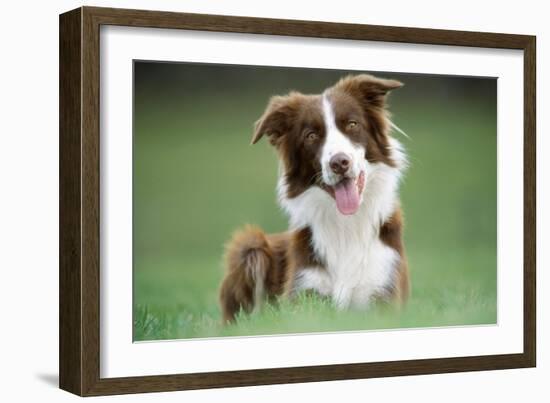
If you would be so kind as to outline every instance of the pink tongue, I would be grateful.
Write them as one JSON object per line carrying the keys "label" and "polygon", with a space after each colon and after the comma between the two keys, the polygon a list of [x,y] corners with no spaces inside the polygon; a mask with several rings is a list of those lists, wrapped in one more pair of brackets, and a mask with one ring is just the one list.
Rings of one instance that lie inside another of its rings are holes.
{"label": "pink tongue", "polygon": [[334,191],[337,207],[340,212],[345,215],[349,215],[354,214],[357,210],[359,206],[359,195],[355,180],[351,179],[345,179],[333,187]]}

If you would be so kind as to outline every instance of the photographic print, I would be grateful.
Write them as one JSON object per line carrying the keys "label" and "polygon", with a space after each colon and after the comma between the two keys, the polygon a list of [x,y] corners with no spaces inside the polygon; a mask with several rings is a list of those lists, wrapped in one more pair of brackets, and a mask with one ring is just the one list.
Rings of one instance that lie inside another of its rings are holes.
{"label": "photographic print", "polygon": [[81,7],[60,15],[60,165],[59,344],[60,388],[84,396],[368,378],[532,367],[536,366],[536,37],[523,35],[89,7]]}
{"label": "photographic print", "polygon": [[133,165],[133,341],[395,329],[496,324],[497,320],[497,82],[496,78],[414,74],[377,71],[355,71],[134,60]]}

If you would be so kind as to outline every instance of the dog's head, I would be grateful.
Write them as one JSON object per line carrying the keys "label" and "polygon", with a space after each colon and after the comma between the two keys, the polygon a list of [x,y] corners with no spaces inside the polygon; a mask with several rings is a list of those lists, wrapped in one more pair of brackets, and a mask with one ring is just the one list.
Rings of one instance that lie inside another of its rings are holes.
{"label": "dog's head", "polygon": [[335,200],[337,208],[342,214],[350,215],[355,213],[362,202],[370,169],[373,164],[381,163],[393,167],[396,163],[392,157],[389,134],[390,124],[386,107],[386,97],[389,91],[403,86],[399,81],[376,78],[370,75],[363,74],[344,78],[320,95],[305,95],[294,91],[285,96],[276,96],[271,99],[263,115],[256,123],[252,144],[256,143],[265,135],[277,150],[282,163],[283,173],[285,177],[287,197],[293,199],[315,185],[322,189]]}

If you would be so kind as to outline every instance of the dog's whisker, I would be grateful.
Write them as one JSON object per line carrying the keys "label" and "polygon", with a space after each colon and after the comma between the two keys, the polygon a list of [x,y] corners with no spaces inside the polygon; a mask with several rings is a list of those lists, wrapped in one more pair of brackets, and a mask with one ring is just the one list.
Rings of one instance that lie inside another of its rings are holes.
{"label": "dog's whisker", "polygon": [[395,123],[390,120],[389,122],[391,127],[408,139],[411,139],[409,135],[395,124]]}

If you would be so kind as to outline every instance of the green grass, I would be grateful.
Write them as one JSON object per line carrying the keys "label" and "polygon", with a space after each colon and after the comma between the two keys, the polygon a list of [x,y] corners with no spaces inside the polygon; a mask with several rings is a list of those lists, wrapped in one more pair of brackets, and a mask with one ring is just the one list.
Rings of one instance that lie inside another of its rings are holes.
{"label": "green grass", "polygon": [[[266,304],[260,312],[250,315],[239,315],[235,324],[222,326],[217,302],[217,287],[221,277],[218,261],[208,260],[187,264],[183,271],[179,262],[164,262],[151,264],[150,269],[136,272],[135,286],[144,295],[134,307],[134,340],[144,340],[251,335],[310,332],[343,331],[377,329],[486,324],[495,323],[496,313],[496,293],[486,291],[493,288],[494,279],[492,275],[479,276],[475,271],[492,262],[484,256],[471,256],[465,261],[449,261],[449,256],[430,253],[430,258],[423,261],[422,256],[411,255],[412,262],[424,263],[423,270],[413,270],[413,292],[409,302],[402,310],[386,305],[373,306],[369,311],[338,311],[329,300],[310,294],[301,294],[293,301],[282,300],[275,306]],[[445,268],[445,272],[435,278],[431,276],[433,263]],[[476,284],[470,284],[469,279],[476,277]],[[163,272],[162,281],[158,277],[158,271]],[[209,267],[208,276],[203,272]]]}
{"label": "green grass", "polygon": [[[223,246],[233,231],[246,223],[258,224],[268,232],[285,231],[287,223],[275,200],[277,158],[266,141],[249,147],[253,121],[261,114],[269,96],[292,88],[317,92],[343,74],[331,71],[309,74],[298,70],[254,69],[241,70],[237,67],[202,68],[194,65],[136,67],[135,108],[134,159],[134,341],[144,340],[421,327],[488,324],[496,323],[496,88],[493,81],[391,75],[407,83],[391,100],[395,122],[411,136],[411,141],[400,137],[410,156],[411,166],[403,182],[401,194],[406,221],[405,240],[411,270],[412,294],[408,304],[401,310],[379,304],[366,311],[337,311],[328,300],[302,294],[292,301],[281,301],[250,316],[240,315],[234,325],[222,326],[217,292],[223,272],[222,263]],[[207,88],[201,85],[200,75],[210,71],[216,77]]]}

